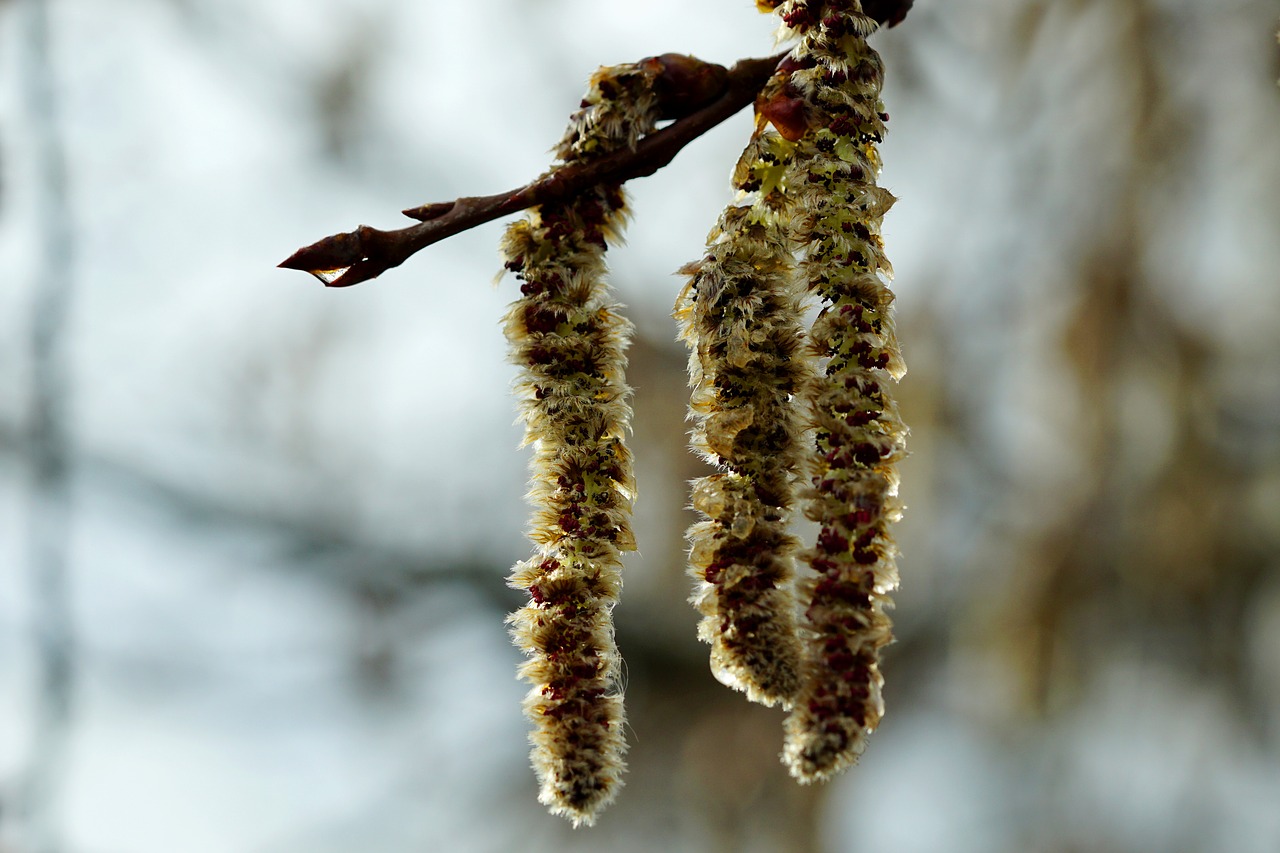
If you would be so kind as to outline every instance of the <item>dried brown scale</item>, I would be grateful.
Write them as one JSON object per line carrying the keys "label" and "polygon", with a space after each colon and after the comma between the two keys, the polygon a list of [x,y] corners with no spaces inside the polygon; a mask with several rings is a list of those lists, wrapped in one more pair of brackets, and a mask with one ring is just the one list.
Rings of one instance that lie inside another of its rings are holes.
{"label": "dried brown scale", "polygon": [[810,354],[824,363],[821,375],[806,391],[813,435],[809,488],[804,490],[806,516],[820,525],[815,545],[801,557],[810,565],[797,590],[804,603],[805,663],[801,690],[788,721],[784,760],[802,783],[825,779],[853,763],[881,718],[879,650],[891,640],[887,595],[897,584],[896,549],[887,526],[899,516],[894,467],[903,454],[905,432],[884,382],[903,373],[891,316],[892,295],[883,281],[892,273],[878,236],[880,219],[893,203],[893,196],[873,184],[880,165],[875,145],[883,138],[885,115],[878,98],[883,65],[864,40],[877,26],[856,0],[823,3],[791,0],[776,7],[786,29],[801,39],[792,54],[785,90],[802,102],[807,124],[793,158],[797,210],[794,235],[803,248],[800,276],[823,306],[810,331]]}

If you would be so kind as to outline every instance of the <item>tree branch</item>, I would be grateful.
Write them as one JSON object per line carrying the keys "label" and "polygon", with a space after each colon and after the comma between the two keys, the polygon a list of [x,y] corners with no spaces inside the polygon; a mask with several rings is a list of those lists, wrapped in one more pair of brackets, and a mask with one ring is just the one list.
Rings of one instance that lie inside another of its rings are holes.
{"label": "tree branch", "polygon": [[576,162],[548,172],[521,188],[489,196],[460,198],[450,202],[432,203],[403,211],[405,215],[420,221],[417,225],[386,231],[363,225],[352,231],[333,235],[300,249],[278,266],[312,273],[328,287],[345,287],[367,281],[400,264],[425,247],[476,226],[536,205],[554,202],[601,183],[622,183],[633,178],[648,176],[667,165],[684,146],[750,104],[773,73],[783,54],[739,61],[723,75],[723,87],[710,103],[640,140],[633,149],[624,149],[596,159]]}

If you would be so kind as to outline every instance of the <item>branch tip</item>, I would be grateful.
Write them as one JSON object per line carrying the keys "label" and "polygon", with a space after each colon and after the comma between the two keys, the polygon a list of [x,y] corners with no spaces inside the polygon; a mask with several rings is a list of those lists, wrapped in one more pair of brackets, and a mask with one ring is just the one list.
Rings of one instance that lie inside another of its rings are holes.
{"label": "branch tip", "polygon": [[457,201],[430,203],[403,210],[403,215],[412,219],[422,222],[434,220],[452,211],[456,205]]}

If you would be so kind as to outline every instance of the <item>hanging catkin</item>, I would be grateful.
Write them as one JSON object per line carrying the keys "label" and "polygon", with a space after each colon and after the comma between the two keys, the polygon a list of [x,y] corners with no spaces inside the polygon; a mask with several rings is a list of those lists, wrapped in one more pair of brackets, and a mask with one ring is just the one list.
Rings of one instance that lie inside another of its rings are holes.
{"label": "hanging catkin", "polygon": [[734,173],[739,199],[725,209],[710,236],[704,258],[680,270],[691,278],[677,302],[676,316],[690,353],[692,446],[720,470],[693,483],[692,504],[705,518],[690,528],[690,572],[698,583],[692,600],[703,616],[698,636],[711,645],[711,669],[719,680],[763,704],[788,706],[799,685],[800,653],[795,620],[794,557],[799,543],[789,531],[797,467],[803,452],[801,419],[793,400],[809,377],[809,365],[804,353],[799,296],[794,290],[789,213],[781,181],[792,146],[773,131],[761,128],[752,138]]}
{"label": "hanging catkin", "polygon": [[[621,553],[636,548],[629,520],[634,489],[630,454],[624,441],[631,413],[624,372],[631,325],[622,317],[605,281],[604,255],[609,242],[617,242],[626,211],[626,198],[619,184],[602,184],[539,208],[509,227],[501,244],[507,267],[521,280],[522,297],[509,307],[505,328],[513,359],[522,370],[516,384],[527,443],[533,446],[530,500],[535,509],[530,537],[539,548],[532,558],[515,566],[510,584],[529,592],[530,602],[510,617],[513,639],[528,657],[519,674],[531,684],[524,708],[532,724],[532,762],[540,783],[539,801],[576,824],[590,824],[620,789],[626,748],[619,658],[610,614],[621,591]],[[661,119],[680,116],[719,94],[726,69],[685,56],[667,54],[598,70],[557,151],[560,168],[635,146]]]}
{"label": "hanging catkin", "polygon": [[[633,486],[630,454],[624,442],[631,412],[624,372],[631,325],[621,316],[605,280],[604,254],[625,215],[625,197],[620,185],[597,186],[556,205],[543,205],[509,227],[501,245],[507,265],[522,280],[521,297],[509,309],[505,328],[514,360],[522,369],[516,385],[528,443],[533,446],[530,499],[535,511],[530,536],[539,548],[533,557],[515,567],[510,584],[529,592],[530,602],[510,617],[514,642],[529,656],[519,672],[531,685],[524,708],[533,725],[531,759],[540,783],[539,801],[576,823],[590,824],[599,810],[616,796],[625,766],[624,714],[611,612],[621,590],[621,552],[634,549],[630,520]],[[616,66],[598,71],[557,152],[563,164],[602,154],[633,142],[654,125],[645,77],[635,66]]]}
{"label": "hanging catkin", "polygon": [[825,779],[854,762],[882,716],[880,649],[893,638],[886,610],[897,582],[896,549],[888,525],[899,518],[896,465],[904,454],[905,433],[888,387],[905,373],[893,328],[888,264],[880,237],[880,221],[895,199],[875,184],[886,115],[880,100],[882,60],[864,39],[878,27],[856,0],[823,3],[791,0],[777,5],[785,34],[800,40],[784,64],[786,84],[773,90],[761,105],[761,113],[797,144],[792,162],[796,226],[793,234],[801,253],[800,276],[809,292],[820,299],[820,312],[809,333],[812,354],[824,364],[805,396],[813,431],[809,489],[805,489],[805,515],[820,526],[815,545],[802,556],[809,567],[799,587],[805,655],[800,689],[786,724],[785,763],[802,783]]}

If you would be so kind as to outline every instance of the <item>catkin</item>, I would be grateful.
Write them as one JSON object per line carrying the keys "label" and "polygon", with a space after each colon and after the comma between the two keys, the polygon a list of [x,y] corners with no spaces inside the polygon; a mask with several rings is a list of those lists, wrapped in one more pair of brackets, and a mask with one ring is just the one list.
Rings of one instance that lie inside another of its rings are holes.
{"label": "catkin", "polygon": [[[604,278],[607,242],[616,241],[627,205],[620,185],[600,185],[557,204],[544,204],[508,228],[501,246],[508,267],[522,281],[520,298],[508,310],[505,327],[514,361],[521,367],[517,390],[527,443],[533,446],[530,501],[535,509],[530,536],[538,548],[532,559],[516,565],[510,584],[529,592],[530,602],[509,617],[514,641],[528,657],[519,674],[532,685],[523,706],[533,725],[531,759],[540,784],[539,801],[577,824],[590,824],[621,788],[625,748],[620,664],[610,615],[621,588],[621,553],[635,548],[629,518],[634,488],[630,454],[623,440],[631,417],[624,354],[632,326],[621,316]],[[557,151],[562,164],[587,159],[633,144],[657,121],[650,78],[636,64],[600,69]]]}
{"label": "catkin", "polygon": [[799,686],[800,650],[795,620],[794,555],[800,543],[789,531],[796,473],[803,451],[801,418],[792,400],[810,376],[804,351],[799,296],[794,290],[789,214],[781,180],[792,146],[771,130],[754,135],[734,172],[740,199],[725,209],[710,236],[704,258],[680,270],[691,279],[677,301],[676,316],[690,353],[692,447],[720,470],[693,483],[691,504],[705,518],[689,528],[690,572],[698,584],[691,600],[702,615],[698,636],[711,645],[711,669],[719,680],[763,704],[789,706]]}
{"label": "catkin", "polygon": [[896,548],[888,527],[900,516],[895,465],[904,455],[905,431],[889,388],[905,372],[894,332],[888,280],[892,273],[880,237],[880,223],[895,197],[874,183],[881,165],[877,149],[887,118],[880,100],[882,60],[864,39],[878,27],[855,0],[822,3],[790,0],[777,6],[785,34],[801,40],[783,65],[789,77],[760,104],[761,113],[797,142],[792,162],[796,228],[792,234],[801,250],[800,278],[822,307],[808,334],[813,356],[824,362],[818,378],[807,387],[806,400],[813,431],[809,488],[804,490],[805,515],[820,526],[815,545],[801,557],[810,566],[799,586],[805,655],[800,688],[786,724],[785,763],[801,783],[823,780],[853,764],[883,714],[879,652],[891,640],[890,593],[897,585]]}

